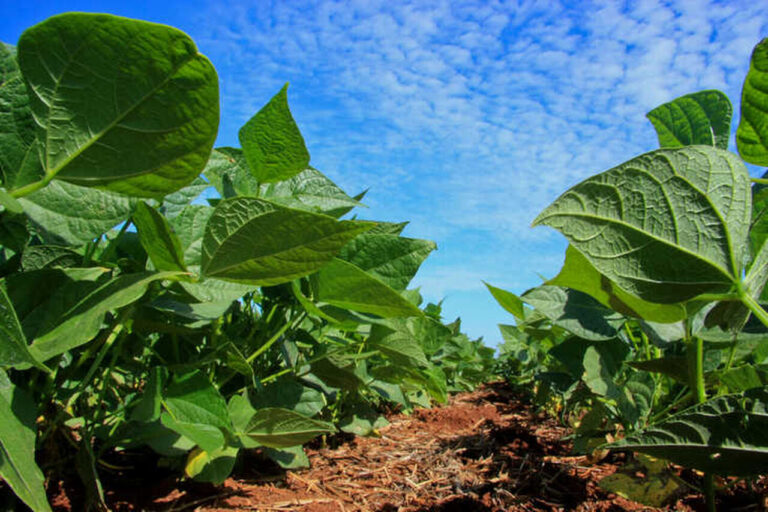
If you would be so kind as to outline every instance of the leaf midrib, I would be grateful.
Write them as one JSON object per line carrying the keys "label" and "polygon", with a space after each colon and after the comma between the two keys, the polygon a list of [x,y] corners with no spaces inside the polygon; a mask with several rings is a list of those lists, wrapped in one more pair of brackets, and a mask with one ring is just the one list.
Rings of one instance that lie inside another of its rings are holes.
{"label": "leaf midrib", "polygon": [[[571,212],[565,213],[554,213],[537,220],[537,224],[542,223],[549,218],[560,217],[579,217],[596,220],[619,225],[636,232],[646,237],[673,248],[709,265],[715,268],[728,278],[731,282],[735,282],[735,278],[718,264],[704,258],[682,246],[676,245],[668,241],[653,234],[643,230],[624,221],[603,217],[597,215],[581,212],[577,213]],[[726,231],[726,238],[728,239],[729,255],[733,258],[732,252],[730,250],[730,240]],[[607,257],[599,257],[602,259],[614,259]]]}
{"label": "leaf midrib", "polygon": [[[54,177],[63,169],[105,135],[156,92],[170,81],[173,76],[183,67],[196,58],[202,56],[199,52],[191,53],[177,65],[173,67],[166,77],[135,102],[127,108],[103,129],[99,132],[92,135],[88,141],[67,157],[55,168],[51,169],[49,160],[50,156],[48,149],[51,133],[50,126],[53,107],[56,103],[57,91],[64,77],[70,69],[73,61],[85,44],[90,41],[95,32],[85,39],[71,55],[61,74],[54,81],[55,85],[51,97],[52,105],[45,101],[40,93],[31,87],[41,102],[45,104],[48,109],[46,123],[44,128],[46,132],[45,153],[45,175],[50,178]],[[41,57],[39,61],[53,79],[53,76],[44,64],[45,60]],[[151,170],[130,175],[137,176],[153,171]]]}

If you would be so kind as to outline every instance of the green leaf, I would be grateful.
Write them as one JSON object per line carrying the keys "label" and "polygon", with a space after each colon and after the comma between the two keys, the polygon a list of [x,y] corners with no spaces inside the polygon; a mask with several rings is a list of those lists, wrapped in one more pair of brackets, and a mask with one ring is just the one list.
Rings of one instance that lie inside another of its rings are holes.
{"label": "green leaf", "polygon": [[367,386],[371,379],[366,379],[353,360],[345,359],[340,357],[328,356],[311,363],[312,374],[321,379],[322,382],[329,386],[349,391],[354,390],[362,386]]}
{"label": "green leaf", "polygon": [[724,150],[728,149],[728,140],[730,136],[731,117],[733,108],[727,96],[719,90],[706,90],[679,97],[648,112],[646,116],[652,123],[657,132],[660,146],[666,148],[699,145],[715,146]]}
{"label": "green leaf", "polygon": [[140,242],[157,270],[187,272],[182,251],[181,243],[176,235],[172,230],[168,222],[159,212],[142,201],[138,203],[133,215],[133,221],[136,226]]}
{"label": "green leaf", "polygon": [[768,166],[768,37],[757,44],[753,51],[748,72],[742,89],[741,112],[741,118],[736,135],[737,146],[739,153],[744,160],[755,165]]}
{"label": "green leaf", "polygon": [[575,337],[572,337],[551,348],[548,353],[563,364],[572,377],[579,379],[583,376],[585,369],[584,364],[587,352],[590,348],[594,347],[600,355],[602,368],[611,376],[616,376],[621,368],[622,363],[627,357],[629,353],[629,347],[623,342],[617,339],[602,341],[592,341]]}
{"label": "green leaf", "polygon": [[743,163],[730,152],[703,146],[658,150],[635,158],[617,167],[588,179],[567,191],[535,219],[534,225],[544,224],[558,229],[597,270],[624,290],[643,299],[661,303],[681,302],[703,293],[727,292],[739,280],[751,210],[749,176]]}
{"label": "green leaf", "polygon": [[191,441],[197,446],[207,451],[214,451],[220,449],[225,443],[225,438],[221,429],[216,426],[204,423],[199,423],[192,421],[184,421],[176,420],[173,415],[167,412],[163,412],[160,419],[163,426]]}
{"label": "green leaf", "polygon": [[162,211],[166,219],[170,219],[176,216],[187,206],[204,191],[211,186],[199,176],[193,180],[191,184],[165,196],[162,203]]}
{"label": "green leaf", "polygon": [[427,240],[413,239],[390,235],[364,233],[351,240],[339,253],[338,258],[353,264],[371,275],[376,277],[392,288],[399,291],[405,290],[423,262],[436,247],[435,243]]}
{"label": "green leaf", "polygon": [[226,402],[220,393],[200,371],[195,370],[186,374],[174,375],[170,384],[164,393],[163,404],[169,415],[163,415],[163,424],[175,431],[193,440],[206,451],[211,452],[222,447],[224,442],[224,436],[220,430],[231,430],[231,423]]}
{"label": "green leaf", "polygon": [[130,418],[133,421],[146,422],[154,422],[161,418],[162,391],[165,386],[167,378],[167,369],[163,367],[155,367],[150,370],[149,377],[145,383],[142,392],[131,413]]}
{"label": "green leaf", "polygon": [[17,253],[23,252],[26,248],[30,238],[27,219],[24,215],[16,215],[6,211],[0,213],[0,245],[5,249],[9,249]]}
{"label": "green leaf", "polygon": [[620,399],[621,393],[613,380],[613,376],[603,360],[603,356],[595,345],[587,347],[583,360],[584,372],[582,379],[589,389],[595,394],[616,400]]}
{"label": "green leaf", "polygon": [[84,187],[65,182],[54,181],[42,189],[19,199],[31,221],[41,230],[45,240],[54,244],[67,244],[77,246],[89,242],[129,218],[137,202],[135,199],[112,192]]}
{"label": "green leaf", "polygon": [[65,247],[49,245],[26,246],[22,255],[21,263],[23,271],[41,270],[39,269],[60,267],[64,268],[75,267],[83,263],[83,255],[69,248]]}
{"label": "green leaf", "polygon": [[0,188],[0,206],[6,211],[12,214],[17,215],[23,213],[23,208],[21,204],[17,199],[12,196],[7,192],[4,189]]}
{"label": "green leaf", "polygon": [[307,168],[310,158],[303,138],[289,110],[287,99],[287,84],[264,107],[239,130],[239,139],[251,172],[260,183],[269,183],[289,179]]}
{"label": "green leaf", "polygon": [[[768,239],[768,185],[757,183],[752,184],[752,217],[750,230],[749,234],[752,254],[757,254],[763,246],[766,239]],[[768,170],[760,178],[768,179]]]}
{"label": "green leaf", "polygon": [[4,371],[0,370],[0,475],[20,499],[35,512],[50,512],[51,508],[48,503],[44,486],[44,476],[35,462],[36,418],[37,414],[34,399],[25,392],[12,384]]}
{"label": "green leaf", "polygon": [[723,475],[747,476],[765,473],[768,469],[768,409],[768,391],[762,388],[739,394],[721,396],[689,408],[637,433],[628,436],[624,439],[606,446],[611,449],[627,449],[666,459],[686,467]]}
{"label": "green leaf", "polygon": [[546,282],[546,284],[570,288],[587,294],[605,306],[621,314],[660,323],[669,323],[676,322],[686,317],[686,311],[683,305],[677,304],[659,304],[646,301],[624,291],[597,270],[586,257],[573,247],[569,245],[566,251],[565,261],[562,268],[556,277]]}
{"label": "green leaf", "polygon": [[335,217],[339,217],[354,207],[363,206],[360,202],[348,196],[345,192],[318,170],[309,167],[290,179],[265,186],[261,196],[271,201],[288,207],[323,213]]}
{"label": "green leaf", "polygon": [[725,384],[730,392],[736,393],[756,388],[762,388],[768,384],[768,368],[764,365],[744,365],[734,368],[727,369],[717,373],[717,378],[724,384]]}
{"label": "green leaf", "polygon": [[0,286],[0,368],[22,365],[31,365],[46,371],[50,371],[39,361],[38,361],[30,351],[28,344],[20,323],[13,306],[5,290],[4,286]]}
{"label": "green leaf", "polygon": [[217,485],[222,484],[231,473],[234,467],[239,449],[238,447],[226,446],[210,452],[197,448],[189,453],[185,468],[185,473],[188,477],[201,482],[207,482]]}
{"label": "green leaf", "polygon": [[349,221],[340,221],[324,215],[286,208],[266,201],[254,198],[239,197],[222,201],[216,208],[208,223],[202,245],[202,269],[205,276],[265,286],[281,284],[314,272],[330,261],[349,240],[371,227],[369,223]]}
{"label": "green leaf", "polygon": [[642,361],[630,361],[626,363],[632,367],[643,371],[659,373],[670,377],[683,384],[687,385],[690,381],[688,363],[686,357],[682,356],[665,356],[667,357],[653,359]]}
{"label": "green leaf", "polygon": [[336,432],[334,426],[329,423],[308,418],[296,412],[280,408],[267,408],[257,410],[247,425],[244,434],[261,445],[273,448],[286,448],[302,444],[320,435]]}
{"label": "green leaf", "polygon": [[0,42],[0,178],[4,187],[9,191],[40,179],[44,173],[37,153],[38,146],[35,134],[35,124],[25,83],[17,64],[15,48]]}
{"label": "green leaf", "polygon": [[363,402],[357,402],[349,409],[344,417],[339,422],[339,427],[341,431],[361,436],[367,436],[373,433],[377,430],[389,424],[386,418],[378,413],[369,405]]}
{"label": "green leaf", "polygon": [[499,305],[514,316],[518,321],[523,322],[525,321],[525,309],[523,301],[516,295],[507,291],[493,286],[485,282],[484,283]]}
{"label": "green leaf", "polygon": [[174,277],[178,273],[149,273],[127,274],[114,278],[105,273],[105,269],[47,269],[10,275],[5,282],[6,290],[10,299],[15,306],[27,339],[33,340],[29,350],[38,360],[43,361],[88,342],[98,334],[105,316],[108,312],[123,307],[136,301],[144,294],[149,284],[154,281]]}
{"label": "green leaf", "polygon": [[310,278],[315,299],[338,307],[360,312],[374,314],[384,318],[395,317],[422,316],[421,310],[409,302],[397,292],[378,279],[350,263],[335,258]]}
{"label": "green leaf", "polygon": [[326,403],[321,392],[315,389],[305,386],[293,377],[283,377],[270,384],[265,385],[263,389],[250,392],[250,402],[255,409],[272,408],[280,408],[289,409],[307,417],[312,417],[318,414],[325,407]]}
{"label": "green leaf", "polygon": [[168,219],[169,225],[177,235],[182,248],[185,263],[189,267],[199,267],[201,263],[202,253],[202,244],[208,222],[214,212],[213,208],[203,205],[192,204],[185,207],[174,217]]}
{"label": "green leaf", "polygon": [[376,222],[375,226],[370,230],[366,233],[371,235],[376,234],[392,235],[399,236],[408,224],[408,222],[395,223],[389,222]]}
{"label": "green leaf", "polygon": [[[617,494],[625,498],[653,507],[661,507],[679,493],[680,485],[669,470],[653,470],[635,463],[621,469],[623,470],[604,477],[597,484],[606,491]],[[646,454],[639,457],[649,458]]]}
{"label": "green leaf", "polygon": [[283,469],[299,469],[308,468],[310,464],[307,456],[302,446],[296,446],[292,447],[279,449],[266,447],[262,448],[263,452],[274,461]]}
{"label": "green leaf", "polygon": [[607,340],[617,336],[617,330],[625,323],[625,317],[605,307],[590,296],[576,290],[555,286],[544,285],[530,290],[523,294],[522,299],[548,318],[555,324],[580,337],[591,340]]}
{"label": "green leaf", "polygon": [[203,322],[208,323],[219,318],[226,313],[234,300],[226,300],[214,302],[193,303],[181,302],[173,299],[167,296],[164,296],[153,301],[149,305],[153,308],[162,311],[174,314],[184,319],[196,322]]}
{"label": "green leaf", "polygon": [[424,352],[416,340],[408,336],[403,336],[402,331],[392,331],[388,329],[375,329],[368,341],[368,347],[379,351],[395,364],[399,365],[419,367],[428,365],[428,361]]}
{"label": "green leaf", "polygon": [[139,197],[161,197],[190,183],[204,167],[217,133],[219,113],[218,78],[212,64],[198,52],[192,40],[184,33],[168,26],[102,14],[68,13],[55,16],[26,30],[19,40],[18,53],[19,66],[31,90],[31,107],[37,123],[37,136],[42,143],[41,154],[46,175],[84,186],[97,186]]}
{"label": "green leaf", "polygon": [[371,328],[371,335],[368,341],[383,350],[395,350],[396,346],[403,350],[407,350],[407,345],[415,345],[419,350],[410,357],[414,357],[413,362],[422,362],[421,353],[431,357],[442,348],[451,337],[452,333],[450,329],[434,319],[423,316],[418,317],[394,318],[375,324]]}
{"label": "green leaf", "polygon": [[251,173],[242,150],[238,148],[226,147],[214,149],[204,171],[206,177],[224,199],[238,195],[243,196],[260,196],[260,184]]}

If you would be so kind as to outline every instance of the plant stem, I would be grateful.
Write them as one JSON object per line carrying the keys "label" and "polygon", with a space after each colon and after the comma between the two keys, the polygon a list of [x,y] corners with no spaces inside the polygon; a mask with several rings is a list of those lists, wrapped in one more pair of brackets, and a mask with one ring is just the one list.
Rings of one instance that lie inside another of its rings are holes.
{"label": "plant stem", "polygon": [[750,294],[746,292],[742,292],[739,297],[741,300],[750,310],[760,322],[768,328],[768,313],[762,307]]}
{"label": "plant stem", "polygon": [[246,359],[247,363],[252,363],[256,358],[267,350],[276,342],[280,339],[280,338],[287,330],[296,328],[306,315],[306,313],[303,313],[287,322],[265,343]]}
{"label": "plant stem", "polygon": [[[700,404],[705,402],[707,398],[704,379],[703,358],[703,339],[699,337],[689,337],[687,345],[689,366],[689,372],[692,364],[692,371],[690,377],[692,381],[691,386],[695,391],[696,401]],[[714,483],[714,479],[712,473],[705,473],[703,485],[707,510],[709,512],[716,512],[716,507]]]}

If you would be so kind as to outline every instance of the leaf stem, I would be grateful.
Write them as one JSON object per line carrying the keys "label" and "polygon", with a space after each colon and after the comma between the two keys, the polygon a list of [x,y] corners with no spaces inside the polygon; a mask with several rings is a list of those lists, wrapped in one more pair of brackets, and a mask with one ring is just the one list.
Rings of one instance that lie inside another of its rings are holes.
{"label": "leaf stem", "polygon": [[17,198],[25,196],[37,191],[43,188],[49,184],[55,176],[55,174],[47,174],[42,180],[28,184],[15,190],[9,192],[12,197]]}
{"label": "leaf stem", "polygon": [[768,313],[762,307],[750,294],[746,292],[741,292],[740,297],[741,301],[745,304],[760,322],[768,328]]}

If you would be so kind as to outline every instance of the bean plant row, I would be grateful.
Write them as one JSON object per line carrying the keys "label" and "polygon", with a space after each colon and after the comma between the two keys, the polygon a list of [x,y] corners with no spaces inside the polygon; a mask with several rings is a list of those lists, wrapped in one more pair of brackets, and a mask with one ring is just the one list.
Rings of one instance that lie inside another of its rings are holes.
{"label": "bean plant row", "polygon": [[307,465],[302,443],[340,431],[368,436],[386,423],[381,406],[404,410],[445,400],[449,391],[471,389],[491,373],[494,351],[460,333],[460,322],[442,323],[440,304],[426,304],[408,284],[436,244],[402,236],[406,223],[363,221],[349,215],[365,195],[350,196],[310,164],[310,156],[287,104],[287,85],[239,130],[239,147],[213,148],[219,125],[218,78],[215,69],[187,35],[170,27],[108,15],[73,13],[55,16],[25,31],[16,46],[0,45],[0,476],[20,500],[36,512],[50,511],[43,482],[76,468],[91,506],[105,508],[99,474],[119,469],[105,459],[110,454],[152,450],[160,462],[197,480],[220,483],[231,473],[242,450],[257,448],[287,469]]}
{"label": "bean plant row", "polygon": [[516,318],[516,325],[501,325],[503,369],[514,383],[534,385],[539,403],[549,405],[575,428],[575,449],[591,455],[606,449],[640,452],[633,466],[602,481],[602,486],[655,506],[674,496],[678,484],[664,460],[702,472],[701,486],[711,511],[716,503],[714,475],[748,477],[768,472],[768,291],[764,289],[768,275],[768,175],[751,179],[746,163],[768,167],[768,42],[766,38],[755,47],[741,97],[741,117],[735,137],[738,155],[728,151],[731,130],[732,104],[722,91],[709,90],[682,96],[647,113],[662,146],[573,186],[537,216],[533,224],[554,227],[570,242],[559,275],[519,296],[489,285],[492,295]]}

